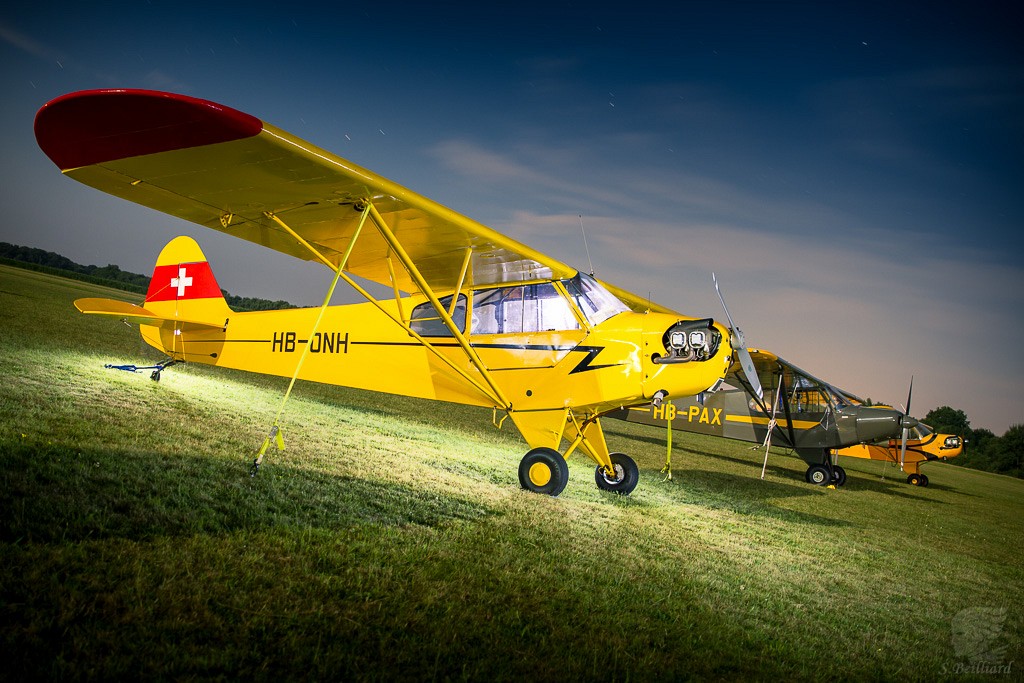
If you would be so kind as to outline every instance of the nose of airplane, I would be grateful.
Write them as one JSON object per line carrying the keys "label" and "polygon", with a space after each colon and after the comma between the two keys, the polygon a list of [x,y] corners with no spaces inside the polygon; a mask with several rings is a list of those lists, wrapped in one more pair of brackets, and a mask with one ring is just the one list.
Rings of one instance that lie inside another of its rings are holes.
{"label": "nose of airplane", "polygon": [[861,406],[858,411],[856,422],[857,437],[862,442],[869,442],[900,437],[904,426],[910,428],[916,425],[917,421],[894,409],[886,408]]}

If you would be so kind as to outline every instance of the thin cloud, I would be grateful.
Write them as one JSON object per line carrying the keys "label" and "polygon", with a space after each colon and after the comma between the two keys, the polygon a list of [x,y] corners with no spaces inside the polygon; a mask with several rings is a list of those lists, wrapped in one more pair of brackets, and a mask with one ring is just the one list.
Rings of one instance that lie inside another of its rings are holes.
{"label": "thin cloud", "polygon": [[[998,386],[1005,375],[1020,376],[1022,362],[1006,349],[1003,341],[1024,336],[1024,323],[1011,313],[1024,307],[1024,279],[1020,269],[978,261],[984,254],[966,252],[950,253],[932,250],[924,240],[912,246],[914,258],[908,258],[897,249],[878,251],[878,241],[868,240],[839,249],[829,243],[811,243],[799,235],[769,234],[726,224],[679,225],[651,220],[626,220],[619,216],[588,216],[586,228],[597,276],[687,314],[722,316],[709,276],[717,270],[734,316],[745,329],[749,344],[769,349],[829,381],[874,400],[903,401],[911,373],[917,375],[915,411],[922,414],[939,405],[969,405],[993,424],[1019,420],[1020,407],[994,402],[989,387]],[[514,214],[508,231],[516,237],[578,268],[586,262],[576,214],[543,215],[520,210]]]}
{"label": "thin cloud", "polygon": [[17,31],[4,23],[0,23],[0,40],[29,55],[46,61],[60,63],[64,61],[63,56],[57,51],[36,40]]}

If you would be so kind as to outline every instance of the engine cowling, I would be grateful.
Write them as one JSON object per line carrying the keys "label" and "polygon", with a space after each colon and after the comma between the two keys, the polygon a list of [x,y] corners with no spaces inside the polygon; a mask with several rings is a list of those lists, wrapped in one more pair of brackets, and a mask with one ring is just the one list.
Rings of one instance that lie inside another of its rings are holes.
{"label": "engine cowling", "polygon": [[652,361],[657,364],[663,364],[682,363],[708,360],[716,354],[721,344],[722,335],[714,325],[713,318],[702,319],[677,322],[667,329],[662,338],[665,354],[652,354]]}

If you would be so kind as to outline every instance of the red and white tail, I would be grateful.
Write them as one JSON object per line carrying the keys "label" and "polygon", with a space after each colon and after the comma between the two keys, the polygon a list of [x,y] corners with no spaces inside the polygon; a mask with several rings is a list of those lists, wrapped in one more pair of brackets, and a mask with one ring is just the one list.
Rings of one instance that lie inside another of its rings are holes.
{"label": "red and white tail", "polygon": [[83,313],[117,317],[163,330],[176,330],[200,328],[223,328],[232,312],[226,302],[200,246],[190,237],[180,236],[168,243],[159,255],[144,303],[141,307],[121,301],[92,298],[75,300],[75,305]]}
{"label": "red and white tail", "polygon": [[179,236],[168,243],[158,257],[145,300],[144,307],[153,314],[161,318],[223,326],[227,317],[232,313],[225,300],[208,262],[199,245],[191,237]]}

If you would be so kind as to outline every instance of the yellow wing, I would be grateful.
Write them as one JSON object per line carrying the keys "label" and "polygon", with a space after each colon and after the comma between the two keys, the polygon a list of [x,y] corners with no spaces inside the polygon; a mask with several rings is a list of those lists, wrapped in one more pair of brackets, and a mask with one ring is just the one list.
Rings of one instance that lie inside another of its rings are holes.
{"label": "yellow wing", "polygon": [[[350,242],[361,216],[361,204],[372,201],[432,288],[438,291],[454,289],[470,252],[466,285],[571,277],[575,270],[452,210],[249,115],[215,103],[179,95],[141,90],[96,90],[69,94],[49,102],[36,114],[35,133],[41,148],[66,175],[103,191],[213,229],[310,261],[313,257],[269,217],[274,214],[337,266]],[[363,230],[346,265],[345,271],[387,286],[392,284],[387,259],[389,248],[377,232]],[[417,288],[403,269],[394,269],[398,289],[409,292]]]}

